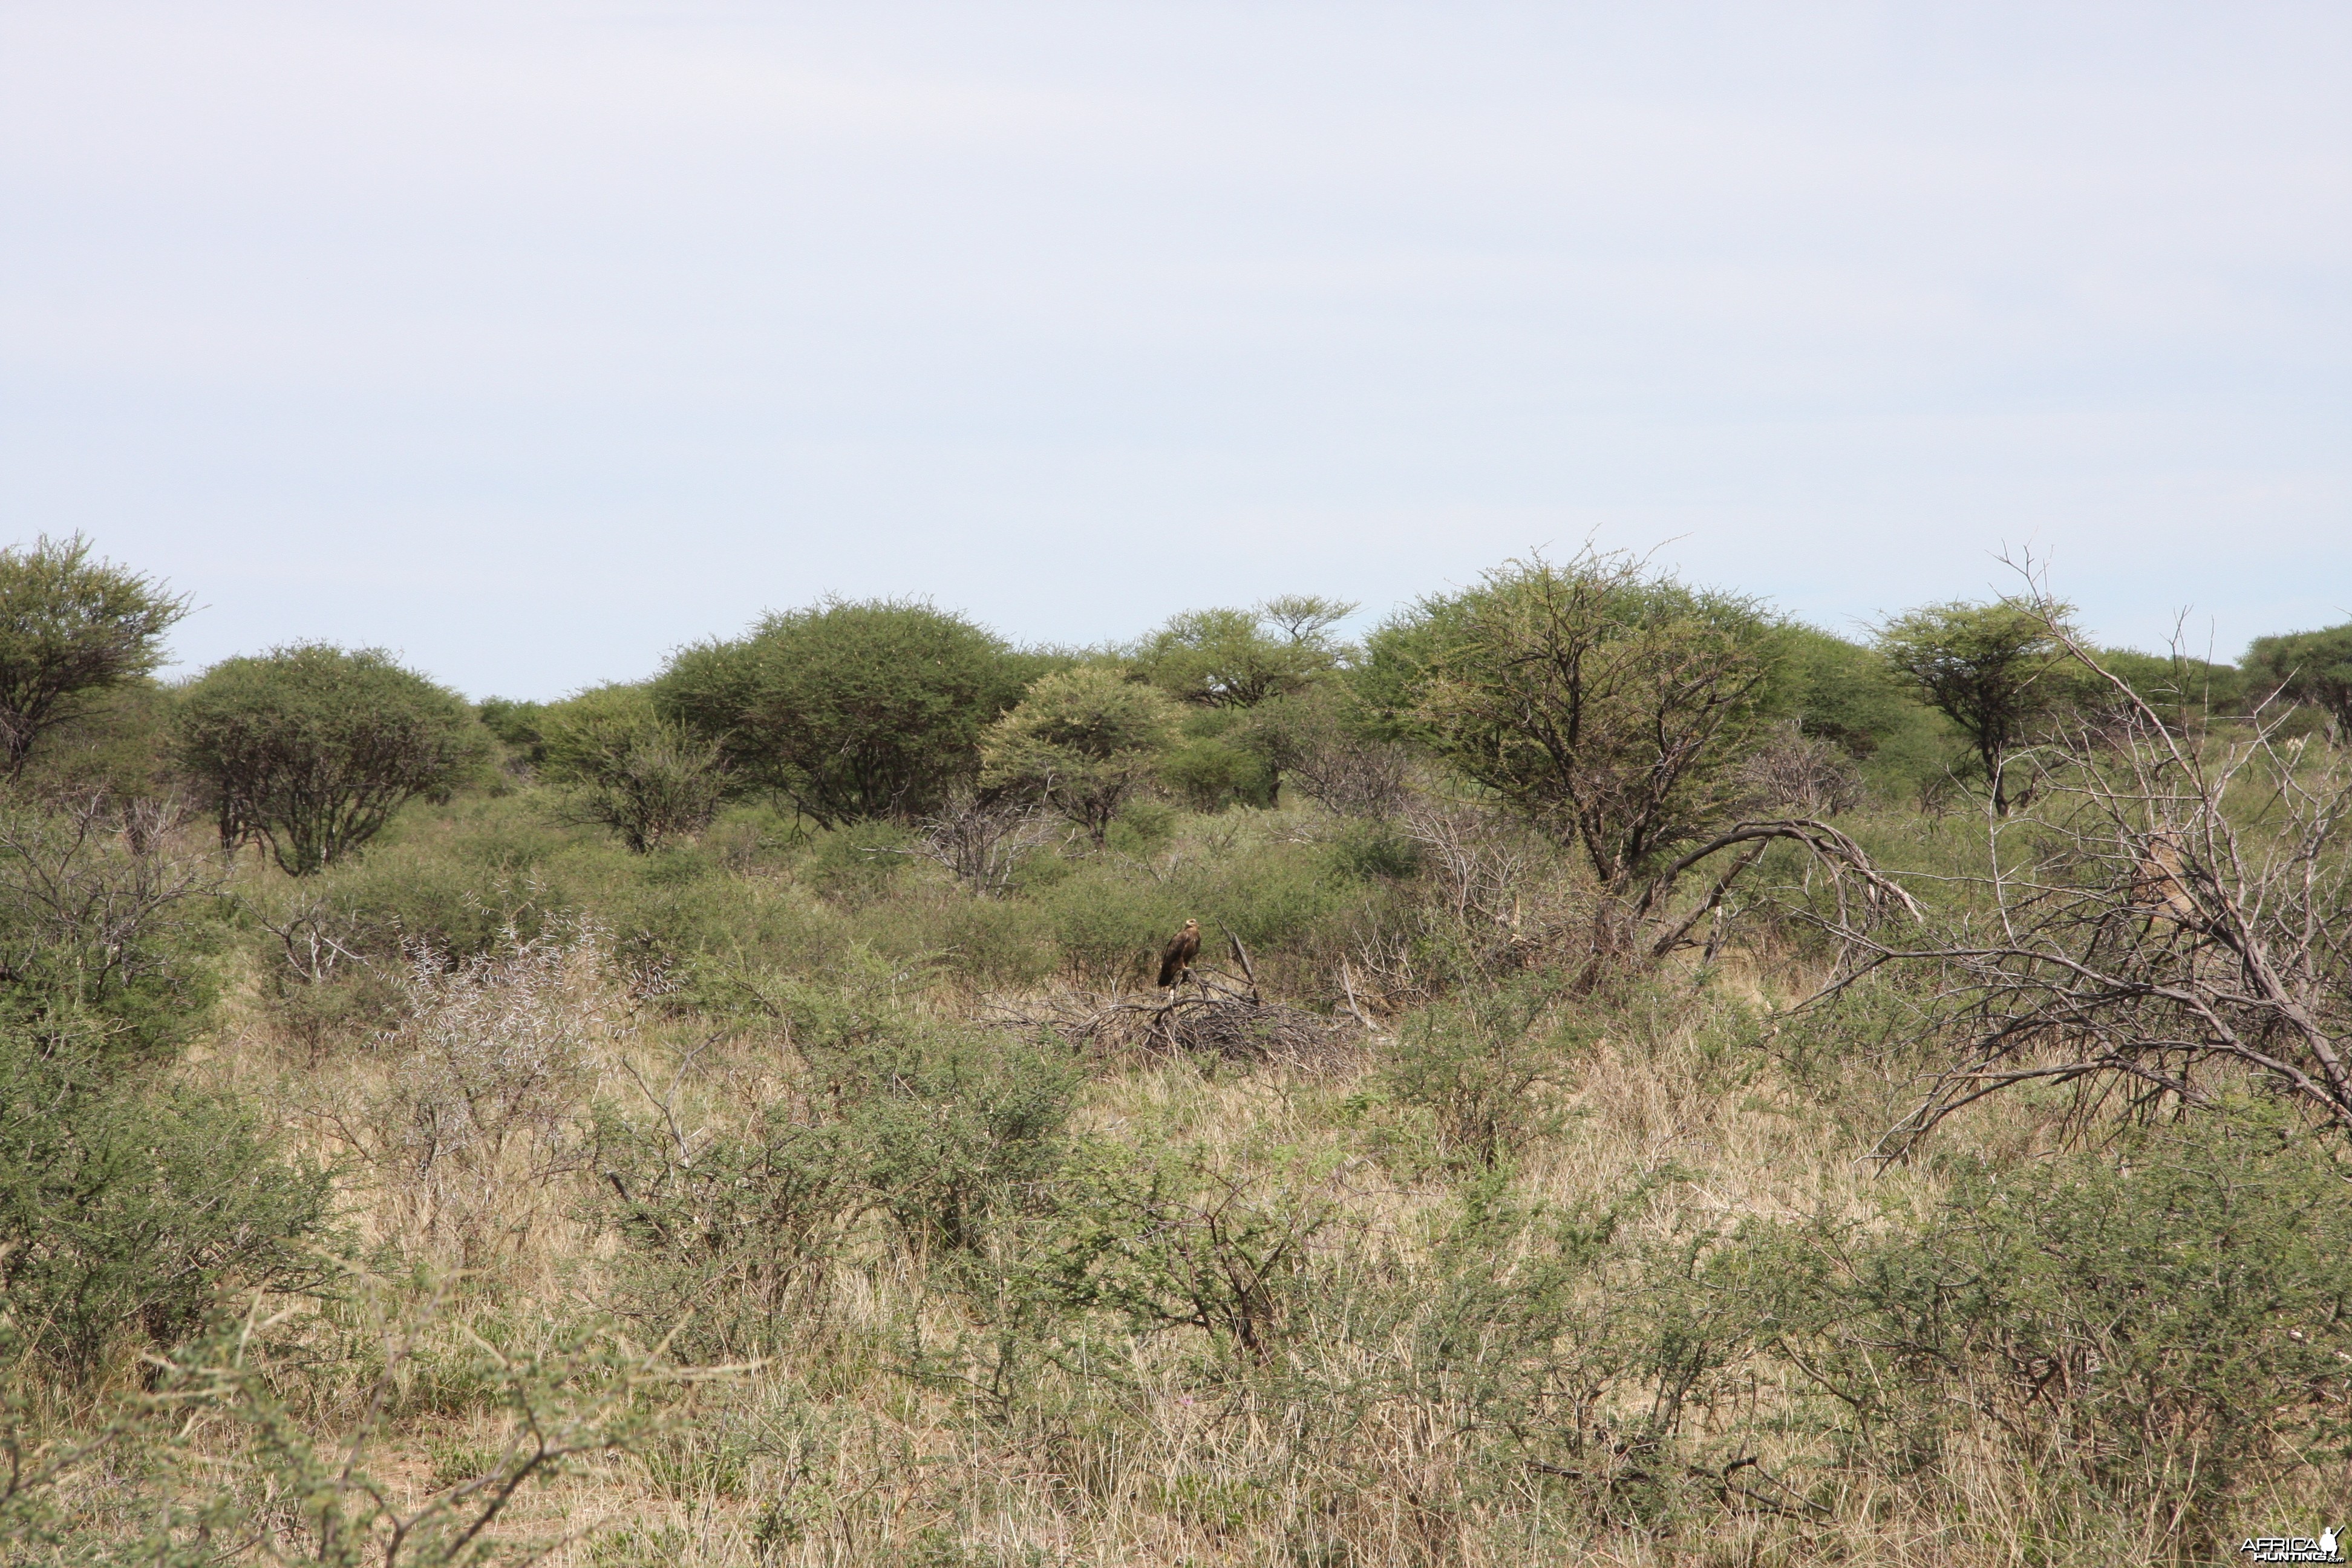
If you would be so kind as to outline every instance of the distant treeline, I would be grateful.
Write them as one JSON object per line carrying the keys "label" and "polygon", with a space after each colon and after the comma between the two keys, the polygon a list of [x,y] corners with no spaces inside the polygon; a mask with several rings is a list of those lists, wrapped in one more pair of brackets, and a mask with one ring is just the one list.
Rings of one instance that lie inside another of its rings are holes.
{"label": "distant treeline", "polygon": [[1709,744],[1770,729],[1827,749],[1855,788],[1927,801],[1975,786],[2002,809],[2001,759],[2047,729],[2133,703],[2182,730],[2263,710],[2294,733],[2352,727],[2352,625],[2258,637],[2237,664],[2091,645],[2064,605],[2015,599],[1935,604],[1890,617],[1858,642],[1796,621],[1748,596],[1696,588],[1619,555],[1509,563],[1467,591],[1415,601],[1354,642],[1339,632],[1359,606],[1309,595],[1184,613],[1129,643],[1085,649],[1021,647],[962,615],[919,600],[824,601],[679,650],[645,681],[593,687],[561,701],[467,700],[378,651],[303,642],[228,659],[173,685],[152,678],[187,600],[72,538],[0,552],[0,736],[11,776],[40,795],[138,799],[173,790],[201,797],[227,845],[263,843],[289,872],[313,871],[367,842],[404,803],[478,784],[546,784],[572,819],[604,824],[639,851],[698,832],[727,799],[761,795],[820,827],[874,818],[921,820],[961,797],[1031,799],[1100,837],[1137,791],[1154,788],[1195,811],[1278,805],[1284,788],[1358,790],[1360,772],[1329,761],[1379,744],[1492,751],[1488,774],[1511,771],[1510,749],[1587,743],[1489,730],[1459,705],[1479,682],[1476,660],[1551,659],[1568,682],[1696,681],[1710,689],[1695,711]]}

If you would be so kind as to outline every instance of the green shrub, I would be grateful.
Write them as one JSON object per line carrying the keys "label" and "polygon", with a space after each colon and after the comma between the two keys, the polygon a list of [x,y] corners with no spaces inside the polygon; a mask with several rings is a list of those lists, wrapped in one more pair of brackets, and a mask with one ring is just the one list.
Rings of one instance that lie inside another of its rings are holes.
{"label": "green shrub", "polygon": [[1316,1171],[1301,1168],[1269,1187],[1221,1166],[1203,1147],[1149,1150],[1108,1143],[1091,1146],[1057,1184],[1049,1239],[1029,1268],[1028,1285],[1067,1311],[1105,1314],[1138,1338],[1180,1329],[1198,1331],[1212,1352],[1262,1366],[1285,1352],[1307,1306],[1310,1246],[1339,1213],[1332,1194]]}
{"label": "green shrub", "polygon": [[[2101,649],[2095,655],[2105,670],[2118,678],[2171,729],[2186,731],[2200,730],[2209,718],[2242,712],[2245,705],[2249,678],[2235,666],[2214,663],[2178,653],[2161,656],[2126,649]],[[2093,687],[2088,694],[2093,700],[2111,709],[2122,706],[2120,694],[2102,697]]]}
{"label": "green shrub", "polygon": [[635,852],[645,855],[677,839],[696,837],[709,825],[728,787],[716,743],[658,714],[645,687],[609,684],[550,706],[540,716],[541,772],[558,789],[553,806],[560,821],[609,827]]}
{"label": "green shrub", "polygon": [[618,1308],[656,1333],[678,1326],[672,1351],[689,1361],[724,1361],[772,1352],[832,1257],[842,1226],[873,1200],[859,1179],[860,1161],[849,1128],[812,1119],[807,1109],[783,1101],[769,1104],[744,1130],[719,1131],[686,1155],[667,1126],[633,1123],[610,1107],[599,1110],[599,1149],[611,1199],[604,1213],[624,1244],[618,1268]]}
{"label": "green shrub", "polygon": [[1687,586],[1630,555],[1588,550],[1563,566],[1537,558],[1491,571],[1477,588],[1425,599],[1373,635],[1359,686],[1402,738],[1413,740],[1562,845],[1579,851],[1606,889],[1623,894],[1736,812],[1744,792],[1738,767],[1770,720],[1780,633],[1772,616],[1754,599]]}
{"label": "green shrub", "polygon": [[1156,962],[1159,949],[1192,911],[1176,890],[1110,862],[1097,860],[1030,895],[1047,923],[1069,973],[1082,983],[1102,984],[1136,981]]}
{"label": "green shrub", "polygon": [[1444,1427],[1475,1435],[1468,1450],[1478,1469],[1501,1480],[1563,1491],[1600,1519],[1654,1525],[1704,1497],[1707,1475],[1688,1417],[1738,1392],[1736,1372],[1758,1351],[1757,1317],[1745,1295],[1717,1278],[1713,1231],[1664,1240],[1630,1237],[1627,1225],[1683,1175],[1669,1166],[1609,1193],[1563,1206],[1532,1202],[1512,1189],[1507,1173],[1494,1170],[1465,1184],[1434,1235],[1430,1264],[1391,1283],[1415,1395]]}
{"label": "green shrub", "polygon": [[1250,610],[1215,609],[1177,615],[1139,647],[1134,657],[1144,677],[1179,700],[1200,707],[1247,709],[1303,690],[1339,667],[1347,650],[1330,632],[1356,610],[1355,605],[1305,595],[1291,595],[1266,601]]}
{"label": "green shrub", "polygon": [[37,1040],[0,1032],[0,1363],[31,1356],[78,1376],[96,1371],[118,1336],[133,1330],[151,1345],[170,1346],[201,1328],[226,1291],[235,1289],[299,1289],[317,1285],[322,1274],[308,1246],[328,1226],[331,1192],[324,1169],[281,1160],[255,1117],[240,1104],[116,1069],[106,1053],[72,1039]]}
{"label": "green shrub", "polygon": [[1018,705],[991,725],[982,737],[982,786],[1043,803],[1103,845],[1110,826],[1175,739],[1176,706],[1154,688],[1127,679],[1116,668],[1092,664],[1050,673],[1036,680]]}
{"label": "green shrub", "polygon": [[486,730],[506,749],[506,761],[509,771],[520,771],[527,776],[544,762],[544,737],[541,725],[546,705],[539,702],[491,697],[476,704],[476,713]]}
{"label": "green shrub", "polygon": [[786,1001],[795,1042],[860,1148],[865,1184],[918,1247],[974,1248],[988,1215],[1054,1168],[1083,1067],[1066,1051],[1006,1035],[934,1022],[910,1013],[898,998],[907,973],[868,951],[856,951],[845,968],[844,984],[793,986]]}
{"label": "green shrub", "polygon": [[[1360,891],[1333,865],[1330,857],[1309,845],[1261,842],[1243,849],[1237,843],[1222,846],[1223,852],[1196,856],[1170,880],[1179,898],[1216,933],[1237,936],[1253,948],[1271,948],[1300,942],[1357,900]],[[1244,819],[1258,829],[1279,819],[1253,816]]]}
{"label": "green shrub", "polygon": [[1395,1115],[1373,1121],[1375,1146],[1407,1170],[1430,1169],[1458,1172],[1489,1170],[1512,1163],[1537,1141],[1562,1125],[1557,1103],[1546,1091],[1555,1087],[1576,1033],[1546,1016],[1554,997],[1550,988],[1531,978],[1492,990],[1475,991],[1413,1015],[1379,1068],[1375,1089]]}
{"label": "green shrub", "polygon": [[908,897],[857,912],[850,923],[860,938],[878,951],[909,956],[921,952],[936,953],[943,968],[977,987],[1015,989],[1034,985],[1051,976],[1063,963],[1044,912],[1026,900],[974,898],[942,888],[923,898]]}
{"label": "green shrub", "polygon": [[813,834],[798,868],[804,880],[827,898],[855,908],[874,902],[888,892],[911,868],[908,858],[900,853],[911,837],[906,827],[888,821],[854,821]]}
{"label": "green shrub", "polygon": [[2352,622],[2329,628],[2256,638],[2242,659],[2251,698],[2257,700],[2275,698],[2313,706],[2327,715],[2340,733],[2352,731]]}
{"label": "green shrub", "polygon": [[978,1247],[991,1215],[1020,1201],[1058,1164],[1074,1092],[1084,1076],[1081,1065],[1066,1050],[1000,1036],[950,1028],[886,1033],[813,1055],[820,1069],[856,1083],[845,1113],[868,1148],[866,1181],[906,1236],[919,1246],[970,1251]]}
{"label": "green shrub", "polygon": [[[400,973],[414,949],[425,946],[453,963],[584,919],[598,928],[625,981],[641,995],[683,989],[681,1002],[699,999],[729,1011],[727,974],[771,970],[803,972],[830,964],[855,934],[842,915],[783,877],[734,874],[730,856],[768,865],[775,820],[753,811],[730,817],[743,843],[673,847],[638,856],[603,837],[552,827],[526,797],[465,800],[446,818],[399,822],[364,861],[342,864],[299,884],[268,883],[247,889],[247,902],[263,931],[265,993],[281,1026],[330,1034],[384,1026],[384,974]],[[861,848],[896,833],[883,825],[866,825],[845,833],[829,855],[838,888],[887,889],[903,858],[866,857]],[[314,964],[313,933],[366,962]],[[698,974],[718,989],[699,992]]]}
{"label": "green shrub", "polygon": [[364,859],[350,859],[299,881],[256,877],[242,885],[239,906],[253,932],[264,1005],[278,1033],[314,1062],[335,1046],[393,1026],[399,1018],[404,977],[419,951],[456,965],[577,921],[586,905],[609,906],[634,858],[599,841],[586,846],[540,819],[523,798],[467,799],[446,818],[397,822]]}
{"label": "green shrub", "polygon": [[1265,806],[1272,803],[1275,773],[1261,753],[1214,733],[1195,735],[1188,724],[1188,738],[1162,760],[1159,771],[1161,783],[1192,811],[1217,813],[1237,805]]}
{"label": "green shrub", "polygon": [[1991,1444],[2040,1489],[2044,1528],[2063,1534],[2078,1520],[2116,1512],[2158,1522],[2169,1551],[2201,1561],[2219,1554],[2230,1501],[2304,1465],[2343,1458],[2352,1431],[2352,1225],[2337,1154],[2273,1107],[2245,1106],[2123,1140],[2115,1149],[2010,1168],[1956,1159],[1948,1199],[1920,1225],[1869,1229],[1832,1226],[1760,1233],[1761,1270],[1773,1279],[1775,1331],[1829,1402],[1853,1462],[1900,1475],[1937,1466],[1962,1444]]}
{"label": "green shrub", "polygon": [[866,817],[918,816],[934,807],[950,785],[977,773],[980,732],[1055,660],[1021,654],[964,618],[914,601],[830,602],[764,618],[743,640],[704,643],[679,652],[651,688],[659,710],[720,744],[728,765],[740,776],[777,790],[814,823],[830,827]]}
{"label": "green shrub", "polygon": [[1391,823],[1372,819],[1348,820],[1326,840],[1326,850],[1334,867],[1345,876],[1362,880],[1409,880],[1423,869],[1423,847]]}
{"label": "green shrub", "polygon": [[1779,628],[1777,655],[1767,704],[1775,714],[1796,721],[1805,735],[1829,741],[1858,759],[1870,759],[1887,747],[1916,750],[1921,736],[1934,737],[1943,727],[1935,710],[1919,700],[1875,650],[1808,626],[1790,624]]}
{"label": "green shrub", "polygon": [[530,938],[577,910],[578,894],[544,864],[511,858],[460,841],[455,844],[410,843],[393,846],[362,862],[346,863],[299,885],[257,888],[249,899],[257,918],[275,931],[294,921],[314,924],[355,956],[398,967],[412,949],[423,946],[457,960],[488,952],[511,934]]}
{"label": "green shrub", "polygon": [[[1179,813],[1165,802],[1147,797],[1131,800],[1118,821],[1113,824],[1106,840],[1106,847],[1115,854],[1132,856],[1147,854],[1167,843],[1176,830],[1180,818]],[[1034,870],[1031,874],[1032,882],[1041,879]]]}
{"label": "green shrub", "polygon": [[179,851],[141,805],[84,801],[53,813],[15,798],[0,798],[0,1025],[75,1039],[111,1056],[153,1059],[205,1026],[218,983],[207,955],[221,944],[217,910],[218,867],[205,859]]}
{"label": "green shrub", "polygon": [[2105,696],[2069,657],[2062,639],[2072,607],[2004,597],[1986,605],[1958,601],[1916,608],[1891,620],[1876,630],[1876,646],[1890,668],[1920,700],[1935,708],[1966,736],[1974,751],[1974,773],[1990,787],[1995,814],[2006,813],[2011,802],[2002,767],[2009,755],[2053,719],[2083,700],[2104,701]]}

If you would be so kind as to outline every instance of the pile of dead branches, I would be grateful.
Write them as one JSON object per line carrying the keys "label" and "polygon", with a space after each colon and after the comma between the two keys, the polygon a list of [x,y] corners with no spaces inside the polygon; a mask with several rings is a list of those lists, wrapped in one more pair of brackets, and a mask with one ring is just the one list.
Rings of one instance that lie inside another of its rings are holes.
{"label": "pile of dead branches", "polygon": [[1187,970],[1176,986],[1142,996],[1066,992],[996,1005],[994,1016],[1008,1026],[1048,1032],[1088,1056],[1198,1056],[1315,1072],[1336,1071],[1356,1061],[1366,1030],[1359,1020],[1326,1016],[1263,996],[1245,950],[1237,939],[1227,939],[1238,973],[1201,964]]}

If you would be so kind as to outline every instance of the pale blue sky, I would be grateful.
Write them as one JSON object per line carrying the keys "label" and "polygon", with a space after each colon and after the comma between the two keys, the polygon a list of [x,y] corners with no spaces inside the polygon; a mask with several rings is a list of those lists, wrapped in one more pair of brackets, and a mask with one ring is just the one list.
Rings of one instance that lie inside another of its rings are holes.
{"label": "pale blue sky", "polygon": [[2313,5],[1229,5],[240,4],[0,0],[0,519],[12,537],[80,530],[206,605],[176,637],[192,664],[306,636],[389,647],[468,692],[540,696],[650,672],[670,647],[825,594],[928,595],[1027,641],[1129,637],[1179,608],[1317,590],[1386,609],[1536,545],[1660,545],[1680,569],[1832,626],[2005,583],[1999,552],[2030,546],[2109,637],[2160,644],[2179,612],[2226,658],[2252,636],[2352,616],[2352,6]]}

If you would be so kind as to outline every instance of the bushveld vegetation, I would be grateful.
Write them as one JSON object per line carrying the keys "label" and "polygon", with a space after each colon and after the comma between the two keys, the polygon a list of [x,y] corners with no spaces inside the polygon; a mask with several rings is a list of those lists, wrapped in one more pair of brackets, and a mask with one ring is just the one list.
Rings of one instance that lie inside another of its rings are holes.
{"label": "bushveld vegetation", "polygon": [[[2343,657],[2352,628],[2261,639],[2242,668],[2095,647],[2046,595],[1911,611],[1858,644],[1608,554],[1512,563],[1342,641],[1351,607],[1304,597],[1187,615],[1121,648],[1025,650],[929,605],[824,603],[681,652],[642,684],[470,706],[378,653],[302,645],[153,682],[180,599],[73,541],[0,553],[0,705],[12,771],[0,815],[0,1555],[12,1563],[1133,1564],[2038,1563],[2229,1560],[2240,1539],[2337,1523],[2352,1443],[2352,972]],[[1204,931],[1192,976],[1156,988],[1158,948],[1189,917]]]}

